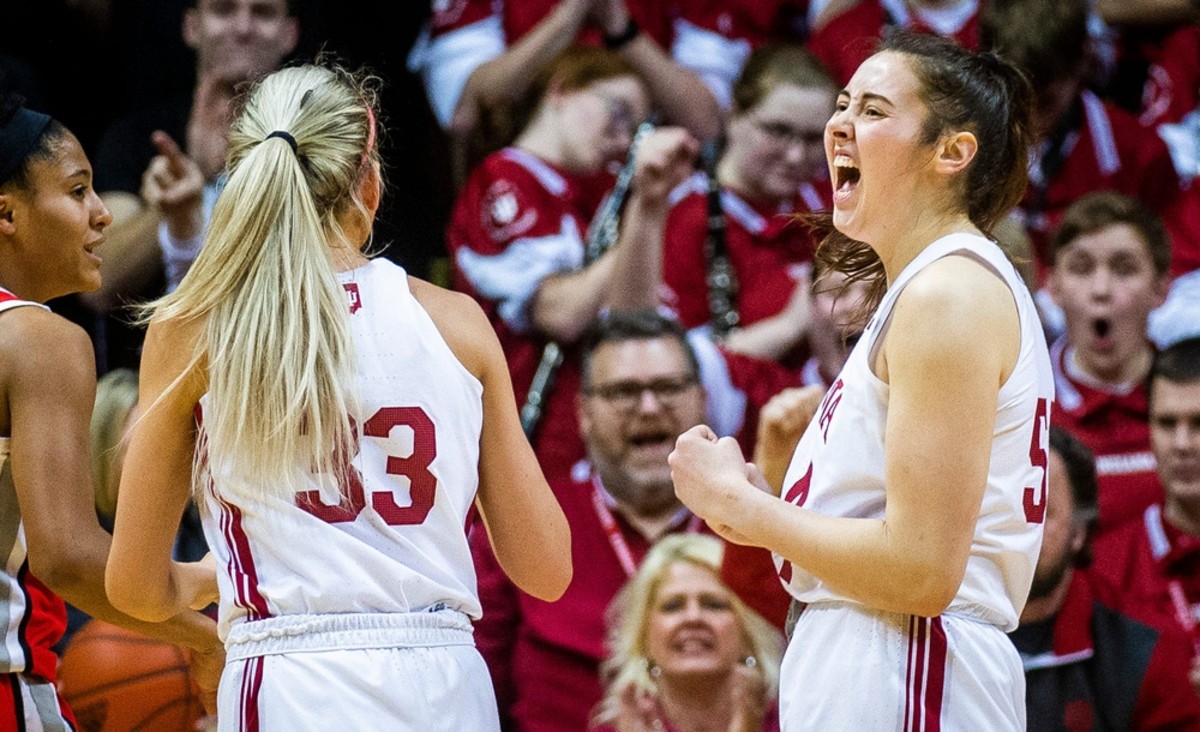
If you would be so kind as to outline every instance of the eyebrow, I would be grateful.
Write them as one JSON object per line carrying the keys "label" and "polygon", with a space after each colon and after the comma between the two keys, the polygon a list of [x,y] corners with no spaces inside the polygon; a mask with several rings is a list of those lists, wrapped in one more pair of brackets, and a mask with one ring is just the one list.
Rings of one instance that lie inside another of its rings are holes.
{"label": "eyebrow", "polygon": [[[878,101],[894,107],[894,103],[889,99],[883,95],[871,92],[867,92],[862,95],[861,99],[864,101]],[[848,89],[843,88],[838,94],[839,98],[844,96],[853,98]]]}

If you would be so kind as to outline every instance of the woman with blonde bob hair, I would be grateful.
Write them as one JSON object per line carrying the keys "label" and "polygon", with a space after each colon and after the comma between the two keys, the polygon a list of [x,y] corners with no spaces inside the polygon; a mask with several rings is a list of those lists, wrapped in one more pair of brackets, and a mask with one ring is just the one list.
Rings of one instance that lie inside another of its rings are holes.
{"label": "woman with blonde bob hair", "polygon": [[[310,65],[276,71],[252,87],[231,130],[226,182],[201,253],[178,289],[150,306],[140,388],[141,415],[134,429],[123,472],[106,583],[113,604],[142,619],[160,619],[220,599],[219,629],[228,657],[217,700],[220,729],[499,729],[486,667],[473,646],[470,621],[481,614],[464,527],[474,503],[478,508],[502,565],[519,588],[541,599],[556,600],[570,580],[569,553],[544,550],[569,545],[569,531],[521,430],[501,349],[485,317],[470,299],[410,277],[393,263],[363,254],[382,192],[372,81],[333,67]],[[171,562],[171,540],[190,493],[198,501],[213,561]]]}
{"label": "woman with blonde bob hair", "polygon": [[783,642],[779,632],[720,582],[719,574],[724,544],[715,537],[697,534],[678,534],[665,537],[652,548],[638,570],[609,607],[610,657],[601,668],[606,681],[606,694],[596,710],[595,722],[600,728],[626,732],[703,729],[742,732],[779,729],[774,709]]}

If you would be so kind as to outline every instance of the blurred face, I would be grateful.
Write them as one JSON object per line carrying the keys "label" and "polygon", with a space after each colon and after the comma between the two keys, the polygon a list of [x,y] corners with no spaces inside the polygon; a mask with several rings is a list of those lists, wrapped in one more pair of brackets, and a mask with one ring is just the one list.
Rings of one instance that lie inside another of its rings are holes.
{"label": "blurred face", "polygon": [[873,243],[885,240],[895,220],[898,207],[916,199],[915,192],[922,183],[922,176],[916,174],[933,158],[931,145],[922,143],[922,127],[929,113],[919,95],[920,86],[908,60],[899,53],[882,52],[868,58],[857,70],[845,89],[838,94],[834,113],[825,128],[825,150],[833,187],[833,223],[838,230],[856,240]]}
{"label": "blurred face", "polygon": [[30,162],[27,189],[10,188],[0,198],[4,199],[4,214],[0,227],[12,249],[11,261],[0,266],[5,272],[12,263],[20,268],[17,278],[23,290],[17,294],[27,298],[43,301],[71,293],[95,290],[101,285],[100,258],[95,250],[103,243],[105,228],[112,222],[108,211],[92,187],[92,168],[77,139],[68,132],[53,143],[52,156]]}
{"label": "blurred face", "polygon": [[705,402],[703,392],[680,344],[672,337],[605,342],[592,355],[589,378],[579,402],[580,428],[592,463],[610,493],[623,504],[640,515],[655,516],[678,507],[667,459],[680,433],[704,420]]}
{"label": "blurred face", "polygon": [[749,197],[762,200],[789,200],[803,182],[814,179],[823,173],[824,162],[823,149],[824,126],[833,108],[832,93],[828,90],[784,84],[775,88],[753,108],[732,118],[729,123],[726,157],[732,165],[736,178],[731,184]]}
{"label": "blurred face", "polygon": [[1149,346],[1146,339],[1146,325],[1149,312],[1163,302],[1167,288],[1167,278],[1156,273],[1148,248],[1134,228],[1122,222],[1079,237],[1057,252],[1050,285],[1054,299],[1064,312],[1069,343],[1074,348],[1079,366],[1094,377],[1114,383],[1141,377],[1128,372],[1138,364],[1144,365]]}
{"label": "blurred face", "polygon": [[230,84],[256,78],[276,69],[284,57],[293,51],[299,38],[297,20],[289,15],[285,0],[198,0],[196,7],[188,10],[184,20],[184,37],[189,47],[196,51],[200,70],[206,74],[212,74]]}
{"label": "blurred face", "polygon": [[662,671],[663,678],[676,679],[700,676],[720,676],[730,674],[745,655],[738,619],[733,609],[731,594],[711,571],[687,562],[675,562],[667,571],[659,587],[649,614],[646,642],[646,654]]}
{"label": "blurred face", "polygon": [[1200,505],[1200,380],[1181,384],[1158,376],[1152,386],[1150,413],[1151,445],[1158,464],[1158,473],[1169,503],[1178,502],[1193,506]]}
{"label": "blurred face", "polygon": [[552,92],[548,101],[550,113],[556,115],[555,126],[559,133],[561,159],[557,162],[573,172],[585,174],[598,172],[612,165],[618,165],[624,161],[638,126],[649,115],[649,101],[643,84],[634,76],[622,76],[597,81],[579,90],[564,92]]}
{"label": "blurred face", "polygon": [[1042,546],[1036,565],[1030,599],[1038,599],[1048,596],[1059,586],[1081,548],[1085,537],[1084,527],[1075,520],[1073,499],[1064,461],[1056,451],[1050,450],[1048,458],[1048,484]]}
{"label": "blurred face", "polygon": [[862,332],[862,325],[854,322],[855,313],[865,299],[868,288],[866,284],[858,280],[842,291],[848,278],[844,273],[830,272],[821,277],[814,286],[809,336],[809,343],[813,354],[817,359],[822,377],[828,383],[832,383],[841,369]]}

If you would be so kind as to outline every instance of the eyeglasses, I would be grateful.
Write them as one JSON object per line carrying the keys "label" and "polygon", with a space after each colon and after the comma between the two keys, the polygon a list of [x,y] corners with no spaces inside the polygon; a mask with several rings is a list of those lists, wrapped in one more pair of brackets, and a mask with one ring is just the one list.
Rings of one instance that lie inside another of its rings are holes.
{"label": "eyeglasses", "polygon": [[627,381],[620,381],[609,384],[592,386],[584,389],[586,395],[596,397],[608,403],[615,408],[622,411],[633,411],[640,403],[644,392],[649,391],[653,393],[657,402],[664,407],[669,409],[677,405],[684,394],[697,385],[698,379],[694,375],[672,379],[664,378],[649,382]]}
{"label": "eyeglasses", "polygon": [[609,129],[614,130],[626,131],[631,135],[635,134],[642,120],[638,119],[632,107],[628,101],[618,98],[612,97],[598,91],[587,90],[593,95],[602,101],[607,111]]}
{"label": "eyeglasses", "polygon": [[794,145],[813,146],[823,144],[824,138],[824,130],[812,131],[800,130],[782,122],[755,119],[754,124],[757,129],[766,136],[771,143],[781,147]]}

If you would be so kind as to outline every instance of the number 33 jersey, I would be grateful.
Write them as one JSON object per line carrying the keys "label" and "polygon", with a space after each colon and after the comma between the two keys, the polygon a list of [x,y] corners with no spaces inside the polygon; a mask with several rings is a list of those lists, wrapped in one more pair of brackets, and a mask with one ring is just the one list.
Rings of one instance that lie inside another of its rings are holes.
{"label": "number 33 jersey", "polygon": [[[1029,592],[1040,547],[1046,502],[1049,411],[1053,395],[1053,380],[1047,346],[1035,306],[1022,280],[996,244],[975,235],[953,234],[931,243],[897,276],[797,446],[783,484],[784,500],[830,516],[884,519],[886,506],[885,461],[889,387],[874,374],[870,366],[884,336],[896,301],[912,278],[929,264],[947,255],[965,255],[979,261],[1003,279],[1013,294],[1020,323],[1020,349],[1013,372],[999,390],[987,482],[974,532],[964,579],[948,611],[1012,631]],[[775,556],[776,565],[785,588],[800,602],[852,601],[800,567]]]}
{"label": "number 33 jersey", "polygon": [[[381,258],[360,267],[338,275],[348,300],[357,371],[359,439],[340,502],[329,487],[322,496],[314,479],[309,491],[298,491],[291,502],[282,497],[256,497],[223,483],[218,456],[207,456],[201,493],[204,530],[216,562],[220,591],[220,631],[223,638],[233,624],[283,615],[337,613],[404,613],[452,609],[474,618],[480,615],[475,575],[464,527],[477,490],[483,386],[458,360],[427,313],[410,291],[405,270]],[[207,395],[201,399],[198,417],[202,431],[205,411],[211,409]]]}

